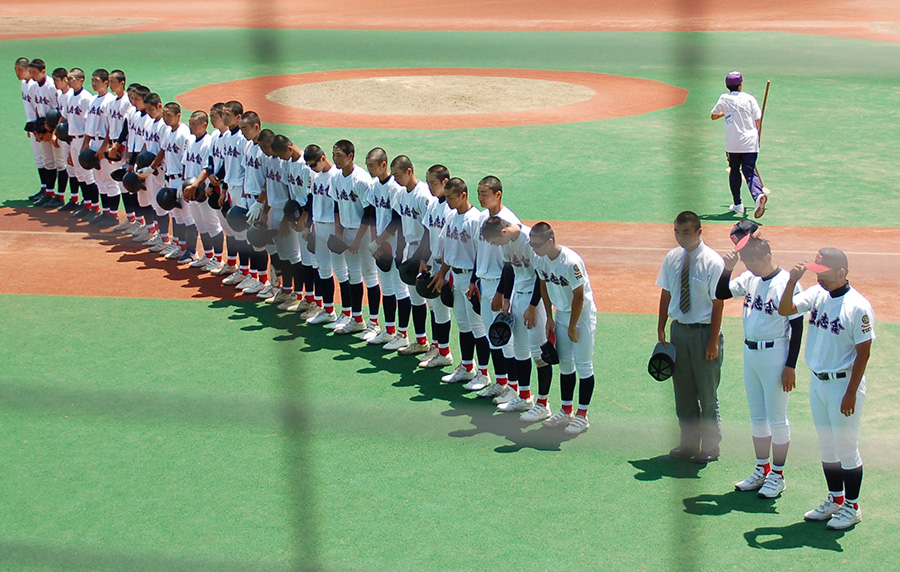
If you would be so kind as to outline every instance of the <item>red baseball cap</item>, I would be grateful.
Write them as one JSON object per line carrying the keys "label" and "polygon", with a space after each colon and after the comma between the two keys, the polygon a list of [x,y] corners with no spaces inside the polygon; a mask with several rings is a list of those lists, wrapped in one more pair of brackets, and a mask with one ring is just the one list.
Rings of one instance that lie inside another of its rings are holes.
{"label": "red baseball cap", "polygon": [[816,273],[825,272],[829,270],[838,269],[848,270],[848,261],[846,256],[841,250],[834,248],[821,248],[817,254],[814,262],[806,265],[806,269]]}

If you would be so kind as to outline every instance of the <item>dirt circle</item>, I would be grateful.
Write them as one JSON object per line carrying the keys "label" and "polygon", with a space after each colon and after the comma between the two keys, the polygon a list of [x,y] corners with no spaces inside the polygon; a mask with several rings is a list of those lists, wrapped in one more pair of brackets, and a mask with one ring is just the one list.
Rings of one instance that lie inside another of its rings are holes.
{"label": "dirt circle", "polygon": [[338,80],[297,85],[279,89],[268,94],[267,98],[276,103],[297,107],[335,112],[351,111],[364,114],[413,115],[465,114],[474,113],[503,113],[564,106],[591,99],[597,92],[585,86],[557,81],[507,77],[483,77],[460,75],[447,76],[433,75],[412,75]]}
{"label": "dirt circle", "polygon": [[240,100],[245,109],[258,112],[264,123],[340,128],[441,129],[557,124],[633,116],[681,105],[687,97],[687,90],[653,80],[607,74],[545,70],[461,68],[417,68],[411,69],[339,70],[327,72],[260,77],[198,87],[176,97],[187,110],[206,109],[215,101]]}

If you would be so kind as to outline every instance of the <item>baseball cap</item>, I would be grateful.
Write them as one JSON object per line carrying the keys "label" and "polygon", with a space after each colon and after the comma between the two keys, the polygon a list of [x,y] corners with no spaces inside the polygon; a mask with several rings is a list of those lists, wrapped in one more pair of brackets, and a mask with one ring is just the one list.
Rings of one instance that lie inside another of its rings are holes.
{"label": "baseball cap", "polygon": [[816,273],[824,272],[829,270],[838,269],[843,269],[848,270],[848,263],[846,255],[840,250],[836,248],[821,248],[817,254],[814,262],[806,265],[806,269]]}
{"label": "baseball cap", "polygon": [[743,80],[741,72],[737,71],[732,71],[727,74],[725,81],[727,87],[738,86],[742,84]]}
{"label": "baseball cap", "polygon": [[757,224],[747,219],[744,219],[733,226],[730,233],[730,237],[735,246],[735,251],[739,251],[745,246],[752,236],[759,228]]}

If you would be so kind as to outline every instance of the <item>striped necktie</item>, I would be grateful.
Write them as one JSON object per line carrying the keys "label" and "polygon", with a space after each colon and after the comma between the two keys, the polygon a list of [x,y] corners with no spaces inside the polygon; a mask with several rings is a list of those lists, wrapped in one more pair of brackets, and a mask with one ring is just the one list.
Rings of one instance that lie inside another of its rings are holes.
{"label": "striped necktie", "polygon": [[686,314],[691,310],[690,293],[690,262],[689,253],[686,251],[683,258],[680,282],[680,296],[679,307],[682,313]]}

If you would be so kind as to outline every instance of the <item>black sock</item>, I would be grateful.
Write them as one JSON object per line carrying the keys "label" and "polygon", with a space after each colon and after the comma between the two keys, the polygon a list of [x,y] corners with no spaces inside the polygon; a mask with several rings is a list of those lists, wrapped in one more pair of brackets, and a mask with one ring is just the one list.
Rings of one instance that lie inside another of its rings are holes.
{"label": "black sock", "polygon": [[475,339],[472,332],[460,332],[459,337],[461,357],[462,361],[473,361],[475,350]]}
{"label": "black sock", "polygon": [[67,172],[65,169],[57,171],[57,195],[65,195],[67,183],[68,183],[69,179]]}
{"label": "black sock", "polygon": [[561,394],[561,401],[568,402],[573,401],[576,382],[576,376],[575,372],[570,374],[561,374],[560,378]]}
{"label": "black sock", "polygon": [[822,466],[829,492],[843,491],[844,484],[843,477],[843,471],[839,462],[835,463],[827,463],[823,462]]}
{"label": "black sock", "polygon": [[412,308],[410,297],[406,297],[397,300],[397,327],[404,329],[408,328]]}
{"label": "black sock", "polygon": [[552,383],[552,366],[548,364],[537,367],[538,389],[538,394],[546,396],[549,394]]}
{"label": "black sock", "polygon": [[224,233],[220,231],[220,233],[213,237],[211,237],[211,246],[213,250],[215,256],[223,256],[223,248],[225,237]]}
{"label": "black sock", "polygon": [[595,377],[593,375],[581,379],[579,385],[579,398],[578,405],[588,406],[591,400],[595,384]]}
{"label": "black sock", "polygon": [[491,352],[488,340],[486,336],[475,339],[475,344],[477,355],[477,361],[478,365],[488,365],[490,361]]}
{"label": "black sock", "polygon": [[426,325],[428,314],[428,309],[426,304],[412,305],[412,313],[414,332],[417,335],[426,333]]}
{"label": "black sock", "polygon": [[846,499],[859,499],[860,492],[863,475],[863,468],[861,464],[860,466],[854,469],[843,469],[843,482]]}
{"label": "black sock", "polygon": [[341,302],[342,310],[349,310],[352,306],[352,297],[349,280],[338,283],[341,297]]}
{"label": "black sock", "polygon": [[355,315],[361,315],[364,292],[364,287],[362,281],[358,284],[349,284],[352,313]]}
{"label": "black sock", "polygon": [[532,362],[531,358],[526,360],[516,360],[517,379],[519,387],[530,387],[530,383],[532,367]]}
{"label": "black sock", "polygon": [[506,361],[501,349],[490,349],[491,358],[493,363],[495,375],[499,376],[503,376],[507,374]]}
{"label": "black sock", "polygon": [[386,323],[390,322],[394,323],[396,319],[397,307],[397,300],[395,295],[385,295],[383,298],[384,318]]}
{"label": "black sock", "polygon": [[197,245],[198,235],[198,230],[196,225],[192,224],[186,226],[185,231],[185,240],[186,244],[185,248],[186,252],[191,254],[195,254]]}
{"label": "black sock", "polygon": [[315,284],[317,273],[317,269],[309,265],[303,265],[303,285],[305,290],[307,294],[311,294],[314,292]]}
{"label": "black sock", "polygon": [[379,285],[376,282],[376,285],[372,287],[367,287],[367,298],[368,302],[370,319],[377,318],[379,314],[381,299],[381,293]]}
{"label": "black sock", "polygon": [[440,324],[435,324],[433,332],[435,338],[440,345],[449,344],[451,328],[451,322],[449,319],[447,322]]}
{"label": "black sock", "polygon": [[117,216],[120,204],[120,195],[116,195],[108,197],[109,207],[112,215]]}

